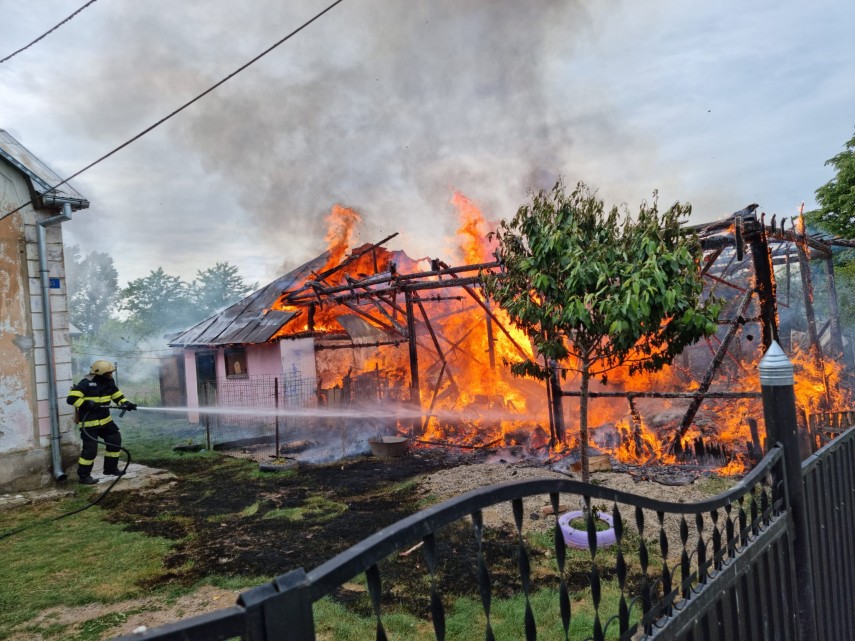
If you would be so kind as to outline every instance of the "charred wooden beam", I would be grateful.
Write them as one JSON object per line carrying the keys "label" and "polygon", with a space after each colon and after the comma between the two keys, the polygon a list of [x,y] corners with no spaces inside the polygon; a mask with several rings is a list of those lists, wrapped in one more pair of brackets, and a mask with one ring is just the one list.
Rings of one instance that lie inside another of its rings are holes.
{"label": "charred wooden beam", "polygon": [[[740,326],[740,322],[735,322],[729,329],[717,351],[697,391],[701,395],[694,397],[682,421],[675,440],[681,439],[688,430],[703,400],[704,396],[708,391],[713,378],[721,363],[730,345]],[[743,297],[737,316],[737,321],[743,317],[751,301],[753,292],[749,291]]]}
{"label": "charred wooden beam", "polygon": [[816,319],[813,304],[813,291],[812,278],[808,253],[807,236],[803,233],[795,234],[796,240],[795,245],[797,249],[800,269],[800,278],[802,285],[803,302],[805,307],[805,311],[810,348],[813,355],[816,367],[823,373],[823,380],[825,387],[825,401],[823,409],[830,407],[830,392],[823,362],[823,355],[816,324]]}
{"label": "charred wooden beam", "polygon": [[418,365],[418,352],[416,340],[416,328],[414,312],[414,306],[411,293],[406,291],[406,310],[409,345],[409,356],[411,376],[411,401],[418,409],[420,414],[421,407],[420,396],[420,387]]}
{"label": "charred wooden beam", "polygon": [[489,297],[485,301],[485,308],[488,312],[485,321],[486,323],[487,345],[489,357],[490,369],[494,371],[496,369],[495,350],[493,331],[492,316],[490,310]]}
{"label": "charred wooden beam", "polygon": [[[424,290],[443,289],[469,285],[480,284],[481,280],[479,276],[460,278],[454,281],[439,281],[419,282],[415,279],[405,280],[402,275],[394,284],[379,290],[368,289],[368,286],[382,283],[370,283],[366,280],[358,281],[358,284],[337,287],[326,290],[318,290],[320,294],[326,297],[325,302],[331,305],[348,300],[357,299],[370,295],[394,293],[398,291],[408,291],[415,292]],[[316,300],[314,295],[302,295],[298,297],[288,299],[288,304],[297,305],[308,303]],[[366,288],[361,292],[352,291],[356,286]],[[419,276],[427,275],[437,275],[433,273],[420,273]],[[386,284],[396,279],[385,279]]]}
{"label": "charred wooden beam", "polygon": [[778,240],[787,241],[793,243],[802,242],[816,252],[816,256],[824,259],[832,257],[830,245],[821,241],[814,237],[809,235],[800,233],[793,228],[785,232],[781,231],[774,233],[770,233],[769,237]]}
{"label": "charred wooden beam", "polygon": [[369,343],[351,343],[339,345],[327,345],[319,343],[316,343],[314,347],[315,351],[322,351],[348,349],[350,350],[364,348],[372,347],[393,346],[398,347],[404,342],[401,340],[395,340],[393,341],[381,341]]}
{"label": "charred wooden beam", "polygon": [[[761,398],[761,392],[712,392],[708,391],[705,393],[699,391],[687,392],[654,392],[632,391],[625,391],[621,392],[588,392],[589,398],[622,398],[631,399],[640,398],[663,399],[693,399],[697,398],[724,399],[751,398]],[[561,396],[572,397],[581,397],[581,391],[561,390]]]}
{"label": "charred wooden beam", "polygon": [[[291,292],[283,292],[281,299],[291,301],[296,296],[306,291],[321,287],[317,281],[323,281],[331,275],[342,269],[364,255],[369,252],[374,252],[382,245],[398,235],[398,231],[356,254],[352,255],[334,267],[319,274],[314,274],[316,280],[306,282],[298,289]],[[375,271],[376,269],[376,253],[375,255]]]}
{"label": "charred wooden beam", "polygon": [[376,250],[384,244],[398,235],[398,231],[386,237],[378,242],[373,244],[359,252],[350,256],[339,264],[319,274],[318,278],[325,281],[328,277],[354,262],[366,254],[370,252],[374,253],[374,260],[375,270],[377,269],[376,256]]}
{"label": "charred wooden beam", "polygon": [[[425,309],[421,302],[422,301],[417,301],[418,306],[430,335],[435,349],[444,369],[447,367],[447,361],[444,353],[439,344],[439,341],[430,321]],[[459,389],[449,368],[448,375],[449,379],[456,389]],[[441,372],[439,378],[441,381],[442,374]],[[438,380],[437,387],[439,382]]]}
{"label": "charred wooden beam", "polygon": [[354,305],[347,303],[343,303],[343,306],[373,323],[375,323],[388,331],[398,332],[403,335],[405,333],[402,328],[384,322]]}
{"label": "charred wooden beam", "polygon": [[446,296],[436,295],[434,296],[426,296],[428,297],[418,296],[414,297],[414,300],[421,302],[435,302],[446,301],[450,300],[461,301],[467,298],[463,296]]}
{"label": "charred wooden beam", "polygon": [[838,358],[843,355],[844,347],[840,319],[840,313],[838,301],[834,271],[833,259],[829,258],[825,260],[826,272],[826,279],[829,298],[829,313],[831,325],[831,347],[833,351]]}
{"label": "charred wooden beam", "polygon": [[763,347],[768,350],[773,341],[780,342],[777,323],[776,292],[776,286],[771,266],[771,256],[767,240],[765,227],[753,216],[743,216],[744,238],[750,244],[755,275],[755,287],[758,294],[760,310]]}
{"label": "charred wooden beam", "polygon": [[717,276],[715,276],[709,273],[705,273],[704,277],[708,278],[724,285],[731,288],[744,293],[750,291],[747,288],[737,285]]}
{"label": "charred wooden beam", "polygon": [[486,449],[495,446],[503,440],[503,437],[491,442],[479,445],[466,445],[442,441],[419,439],[412,439],[416,442],[422,444],[453,448],[462,449]]}
{"label": "charred wooden beam", "polygon": [[707,273],[724,250],[724,247],[719,247],[712,252],[708,255],[704,257],[705,264],[701,270],[701,274],[702,276]]}
{"label": "charred wooden beam", "polygon": [[[482,300],[472,288],[461,281],[465,280],[453,273],[451,275],[453,279],[451,282],[456,285],[460,285],[470,296],[485,312],[489,319],[493,320],[515,348],[524,359],[528,359],[529,355],[517,342],[504,325],[495,315],[491,310],[486,302]],[[447,267],[444,263],[440,263],[443,267]]]}
{"label": "charred wooden beam", "polygon": [[424,416],[421,429],[423,434],[426,431],[428,423],[432,416],[436,400],[439,394],[440,386],[443,374],[446,370],[447,366],[447,362],[443,359],[440,371],[436,383],[428,410],[425,416]]}
{"label": "charred wooden beam", "polygon": [[[488,269],[494,269],[500,266],[498,262],[493,262],[453,267],[446,266],[441,269],[424,272],[416,272],[409,274],[393,274],[378,276],[374,276],[360,280],[348,285],[318,288],[319,293],[326,296],[337,293],[350,290],[354,286],[363,288],[393,282],[404,282],[444,275],[457,274]],[[289,296],[287,300],[294,301],[293,297]],[[294,294],[300,293],[301,290],[295,290]],[[478,281],[477,276],[474,282]]]}

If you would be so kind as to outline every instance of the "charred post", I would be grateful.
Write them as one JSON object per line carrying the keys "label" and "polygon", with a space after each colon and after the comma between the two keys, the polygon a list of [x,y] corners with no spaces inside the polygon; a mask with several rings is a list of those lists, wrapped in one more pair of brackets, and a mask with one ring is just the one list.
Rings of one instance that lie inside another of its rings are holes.
{"label": "charred post", "polygon": [[743,317],[747,310],[754,292],[748,291],[742,299],[737,315],[719,347],[698,389],[699,395],[692,400],[682,421],[674,442],[680,441],[688,430],[698,411],[706,393],[709,389],[714,376],[725,356],[729,346],[743,321]]}
{"label": "charred post", "polygon": [[832,258],[827,258],[825,262],[827,278],[827,284],[829,300],[829,320],[831,324],[831,347],[836,358],[843,355],[844,349],[840,318],[840,313],[838,301],[834,271],[834,266]]}
{"label": "charred post", "polygon": [[777,318],[776,295],[776,285],[771,265],[771,255],[764,227],[753,213],[743,217],[744,236],[746,241],[750,243],[752,258],[755,274],[755,287],[758,294],[762,332],[762,340],[764,349],[768,349],[773,340],[779,342]]}
{"label": "charred post", "polygon": [[420,387],[418,365],[418,348],[416,340],[416,327],[414,311],[413,293],[409,290],[405,290],[407,324],[409,344],[409,357],[411,377],[411,401],[413,405],[420,412],[421,410],[420,395]]}

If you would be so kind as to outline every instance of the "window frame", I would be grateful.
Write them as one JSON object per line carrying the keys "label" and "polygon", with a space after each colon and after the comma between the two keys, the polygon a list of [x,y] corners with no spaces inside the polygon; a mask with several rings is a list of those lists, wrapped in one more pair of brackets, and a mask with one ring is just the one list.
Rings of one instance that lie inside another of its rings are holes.
{"label": "window frame", "polygon": [[[224,350],[224,358],[225,374],[227,379],[231,379],[248,378],[247,351],[245,347],[232,347]],[[234,363],[240,364],[241,369],[241,373],[234,373]]]}

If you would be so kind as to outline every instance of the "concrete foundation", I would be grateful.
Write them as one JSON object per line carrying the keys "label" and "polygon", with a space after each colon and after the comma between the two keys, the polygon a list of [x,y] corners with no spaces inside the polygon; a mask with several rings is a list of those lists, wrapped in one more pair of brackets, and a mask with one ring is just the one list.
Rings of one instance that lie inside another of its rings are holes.
{"label": "concrete foundation", "polygon": [[[0,454],[0,493],[20,492],[40,489],[48,487],[56,483],[51,472],[51,454],[49,446],[41,449],[23,450],[8,452]],[[71,473],[79,458],[80,446],[75,442],[63,442],[61,446],[61,455],[63,468],[67,474]]]}

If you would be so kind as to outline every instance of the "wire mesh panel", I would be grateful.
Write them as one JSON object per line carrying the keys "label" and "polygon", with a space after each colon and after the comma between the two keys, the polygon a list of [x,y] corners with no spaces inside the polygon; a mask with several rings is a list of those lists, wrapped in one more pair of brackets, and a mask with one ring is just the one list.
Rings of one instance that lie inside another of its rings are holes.
{"label": "wire mesh panel", "polygon": [[[200,406],[217,409],[201,413],[213,445],[216,449],[246,449],[266,445],[275,445],[279,431],[294,425],[295,418],[282,415],[284,410],[312,407],[317,403],[315,378],[304,379],[294,375],[282,377],[270,375],[235,378],[205,383],[200,391]],[[268,447],[268,454],[275,454],[272,447]]]}

